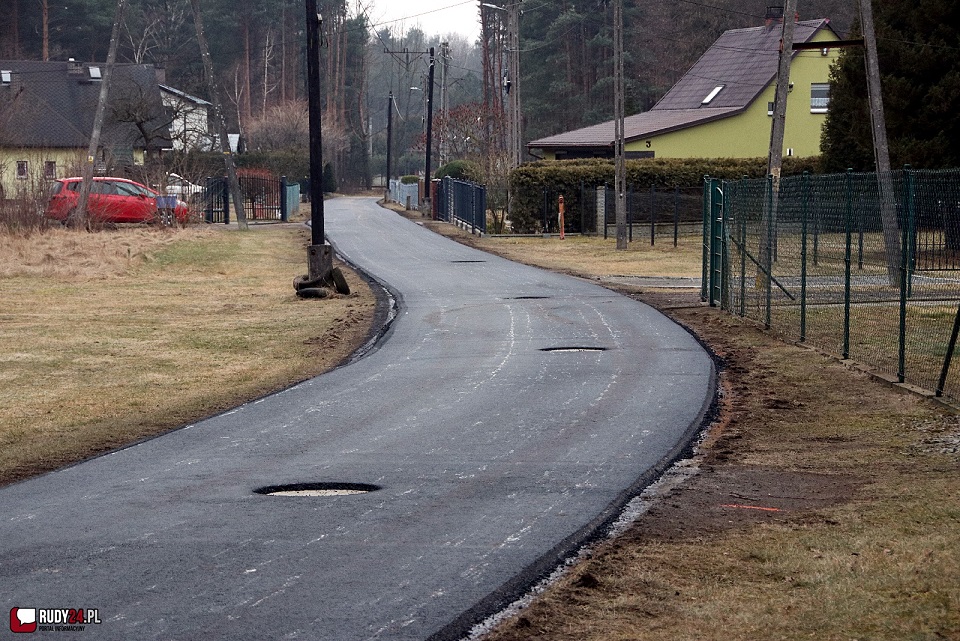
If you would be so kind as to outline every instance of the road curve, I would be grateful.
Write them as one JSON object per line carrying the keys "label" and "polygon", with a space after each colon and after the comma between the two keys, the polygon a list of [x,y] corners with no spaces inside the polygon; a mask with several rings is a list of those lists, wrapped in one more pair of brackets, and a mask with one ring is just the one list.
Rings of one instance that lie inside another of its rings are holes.
{"label": "road curve", "polygon": [[[475,620],[497,609],[587,539],[691,440],[714,396],[713,361],[689,334],[647,306],[586,282],[523,266],[453,243],[365,199],[342,198],[326,202],[326,232],[340,253],[387,287],[398,298],[398,314],[386,337],[365,357],[325,375],[165,436],[0,490],[0,598],[6,608],[97,608],[101,623],[85,630],[88,639],[318,639],[458,639]],[[264,496],[253,491],[264,486],[306,482],[364,483],[381,488],[365,494],[319,498]]]}

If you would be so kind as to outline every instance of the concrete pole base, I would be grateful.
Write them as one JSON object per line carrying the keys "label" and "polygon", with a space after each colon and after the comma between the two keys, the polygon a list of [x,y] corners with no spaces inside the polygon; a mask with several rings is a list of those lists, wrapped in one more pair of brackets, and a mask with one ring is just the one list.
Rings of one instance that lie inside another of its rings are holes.
{"label": "concrete pole base", "polygon": [[308,258],[309,280],[317,282],[329,282],[333,266],[333,253],[332,246],[327,243],[320,245],[311,245],[308,249]]}

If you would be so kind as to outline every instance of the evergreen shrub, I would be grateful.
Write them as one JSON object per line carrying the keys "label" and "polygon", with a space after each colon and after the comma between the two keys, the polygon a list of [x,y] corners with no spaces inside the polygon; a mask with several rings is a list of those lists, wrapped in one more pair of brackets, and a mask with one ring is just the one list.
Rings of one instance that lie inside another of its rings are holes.
{"label": "evergreen shrub", "polygon": [[[545,190],[563,195],[567,211],[580,210],[581,189],[592,191],[599,186],[613,186],[615,178],[614,161],[605,159],[584,159],[559,161],[539,161],[522,165],[511,172],[510,179],[513,201],[511,216],[512,229],[517,233],[537,233],[541,222]],[[723,179],[762,178],[766,174],[767,158],[747,159],[647,159],[626,161],[626,180],[629,190],[648,190],[652,186],[665,188],[702,186],[704,176]],[[818,171],[818,158],[784,158],[783,175],[798,175],[806,171],[813,173]]]}

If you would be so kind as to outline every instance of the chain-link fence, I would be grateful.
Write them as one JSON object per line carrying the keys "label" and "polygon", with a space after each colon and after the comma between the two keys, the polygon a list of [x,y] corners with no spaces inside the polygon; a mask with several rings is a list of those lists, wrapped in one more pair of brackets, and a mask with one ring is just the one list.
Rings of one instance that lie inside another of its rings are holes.
{"label": "chain-link fence", "polygon": [[704,253],[702,298],[735,314],[756,320],[787,338],[801,341],[840,356],[862,362],[896,379],[960,399],[960,370],[950,365],[960,320],[960,170],[922,171],[904,170],[886,174],[860,173],[784,178],[776,191],[771,180],[705,181],[703,205]]}
{"label": "chain-link fence", "polygon": [[[697,235],[701,232],[702,187],[666,187],[629,185],[626,194],[626,219],[628,240],[653,244],[657,242],[673,242],[675,246],[679,236]],[[594,186],[582,184],[578,190],[543,189],[540,226],[541,230],[548,233],[559,232],[559,200],[562,196],[565,201],[564,232],[607,237],[616,236],[616,202],[614,189],[607,185]]]}

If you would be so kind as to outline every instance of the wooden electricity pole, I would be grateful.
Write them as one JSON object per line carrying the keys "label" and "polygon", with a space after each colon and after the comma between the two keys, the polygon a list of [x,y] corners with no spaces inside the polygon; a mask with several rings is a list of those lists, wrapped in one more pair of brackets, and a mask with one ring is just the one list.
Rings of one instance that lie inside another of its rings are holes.
{"label": "wooden electricity pole", "polygon": [[427,102],[426,113],[426,143],[424,189],[424,215],[433,217],[433,210],[432,195],[431,191],[432,183],[432,149],[433,107],[435,72],[435,47],[429,47],[429,61],[428,84],[426,95]]}
{"label": "wooden electricity pole", "polygon": [[768,175],[773,177],[774,193],[777,192],[782,172],[782,158],[785,133],[785,123],[790,80],[790,70],[793,53],[793,46],[797,0],[787,0],[784,8],[780,51],[775,96],[773,121],[771,128],[771,138],[768,159]]}
{"label": "wooden electricity pole", "polygon": [[[246,230],[248,227],[239,186],[233,154],[230,145],[221,101],[217,90],[212,61],[204,30],[199,0],[191,0],[191,5],[194,18],[196,32],[211,102],[213,106],[218,127],[221,151],[224,159],[228,182],[230,198],[233,202],[236,218],[240,229]],[[229,207],[229,203],[224,203],[225,211]]]}
{"label": "wooden electricity pole", "polygon": [[511,0],[507,8],[508,12],[507,17],[509,64],[510,82],[508,94],[508,107],[510,120],[509,133],[509,166],[512,170],[520,165],[522,156],[522,119],[520,95],[520,45],[519,26],[520,0]]}
{"label": "wooden electricity pole", "polygon": [[83,167],[83,178],[77,204],[70,216],[69,225],[77,227],[86,226],[88,222],[87,207],[92,186],[96,157],[99,147],[113,69],[115,63],[120,24],[122,23],[125,4],[125,0],[117,0],[117,4],[106,65],[102,75],[99,97],[89,144],[87,157]]}
{"label": "wooden electricity pole", "polygon": [[[614,54],[615,130],[614,152],[615,160],[615,203],[617,250],[626,250],[628,246],[626,212],[625,130],[624,68],[623,33],[623,0],[615,0],[614,7]],[[606,216],[603,212],[603,224],[606,225]]]}
{"label": "wooden electricity pole", "polygon": [[441,117],[440,121],[439,142],[439,163],[441,167],[446,164],[448,159],[448,117],[449,113],[448,92],[450,49],[449,42],[442,42],[440,48],[441,70],[440,95],[440,111]]}
{"label": "wooden electricity pole", "polygon": [[881,209],[881,218],[887,264],[888,280],[891,286],[899,287],[900,241],[893,188],[890,171],[889,148],[887,139],[878,59],[871,0],[859,0],[860,15],[865,47],[865,61],[875,162],[880,191]]}
{"label": "wooden electricity pole", "polygon": [[756,280],[757,287],[768,287],[774,252],[777,204],[782,168],[782,161],[787,105],[790,83],[790,70],[793,54],[793,44],[795,28],[797,0],[787,0],[783,10],[782,21],[782,29],[771,135],[768,156],[768,172],[772,193],[764,200],[763,219],[761,223],[761,236],[758,269]]}
{"label": "wooden electricity pole", "polygon": [[386,173],[385,202],[390,202],[390,182],[392,175],[393,120],[394,100],[393,91],[389,92],[387,108],[387,128]]}

